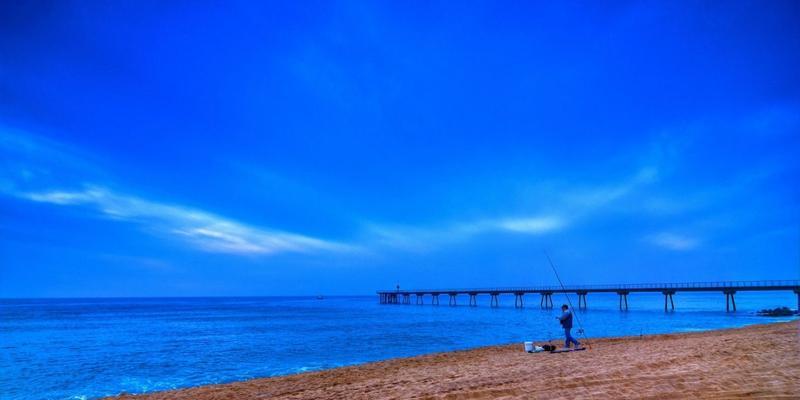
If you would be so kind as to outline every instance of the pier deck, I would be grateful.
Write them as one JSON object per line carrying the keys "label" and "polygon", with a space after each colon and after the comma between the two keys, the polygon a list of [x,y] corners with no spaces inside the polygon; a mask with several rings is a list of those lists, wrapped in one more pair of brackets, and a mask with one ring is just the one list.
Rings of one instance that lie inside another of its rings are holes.
{"label": "pier deck", "polygon": [[438,305],[439,295],[448,295],[451,307],[457,305],[457,295],[469,295],[469,306],[477,306],[477,295],[490,295],[490,307],[499,307],[499,295],[514,295],[516,308],[524,307],[524,295],[529,294],[540,294],[540,308],[553,308],[552,295],[556,293],[575,293],[578,297],[578,308],[587,308],[587,294],[592,293],[615,293],[619,295],[620,310],[627,310],[627,298],[630,293],[641,292],[651,292],[662,293],[665,298],[665,311],[669,309],[675,310],[673,295],[679,292],[722,292],[726,298],[726,311],[736,311],[735,293],[745,291],[790,291],[796,293],[798,300],[798,309],[800,309],[800,280],[763,280],[761,281],[728,281],[706,282],[625,284],[551,286],[505,287],[453,289],[436,289],[386,290],[377,292],[380,304],[411,304],[411,295],[416,296],[416,305],[424,304],[424,296],[431,295],[431,304]]}

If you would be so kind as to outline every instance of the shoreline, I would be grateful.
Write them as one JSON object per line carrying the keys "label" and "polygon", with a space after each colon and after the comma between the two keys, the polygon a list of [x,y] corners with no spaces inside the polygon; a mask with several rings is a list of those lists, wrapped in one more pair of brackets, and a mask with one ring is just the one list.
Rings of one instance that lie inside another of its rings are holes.
{"label": "shoreline", "polygon": [[262,398],[292,399],[383,398],[567,398],[584,397],[683,398],[687,397],[724,398],[751,397],[800,398],[800,321],[793,320],[717,330],[603,338],[588,341],[592,349],[582,352],[558,354],[541,353],[527,354],[522,349],[522,343],[498,345],[384,360],[323,370],[135,395],[121,394],[106,399],[239,399]]}

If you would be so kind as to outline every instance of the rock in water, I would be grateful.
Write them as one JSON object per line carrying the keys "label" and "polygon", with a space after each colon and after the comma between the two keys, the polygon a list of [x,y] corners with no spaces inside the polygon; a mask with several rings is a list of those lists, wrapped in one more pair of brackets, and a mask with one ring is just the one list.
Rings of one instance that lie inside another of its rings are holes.
{"label": "rock in water", "polygon": [[791,310],[787,307],[780,307],[773,309],[766,309],[758,311],[757,315],[764,316],[769,316],[773,317],[782,316],[791,316],[796,314],[796,312]]}

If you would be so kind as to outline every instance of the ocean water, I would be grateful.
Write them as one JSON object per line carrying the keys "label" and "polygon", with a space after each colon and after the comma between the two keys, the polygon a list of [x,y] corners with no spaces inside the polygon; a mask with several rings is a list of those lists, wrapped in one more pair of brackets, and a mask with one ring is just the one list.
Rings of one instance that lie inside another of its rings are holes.
{"label": "ocean water", "polygon": [[[514,309],[512,296],[501,296],[501,308],[489,308],[489,298],[479,296],[479,307],[469,308],[466,296],[459,299],[460,306],[448,307],[446,295],[441,298],[443,305],[433,307],[428,296],[425,305],[379,305],[376,297],[329,297],[322,300],[306,297],[0,300],[0,399],[90,399],[123,392],[138,393],[310,371],[378,360],[503,343],[520,343],[529,340],[560,342],[561,332],[555,317],[559,310],[540,310],[538,296],[528,295],[525,309]],[[781,306],[797,307],[795,294],[778,292],[740,293],[736,294],[738,313],[726,313],[723,293],[676,293],[676,312],[664,312],[662,294],[630,294],[628,312],[619,312],[616,294],[589,294],[587,310],[577,313],[588,337],[695,331],[787,320],[754,316],[757,309]],[[556,306],[566,301],[563,295],[553,295]]]}

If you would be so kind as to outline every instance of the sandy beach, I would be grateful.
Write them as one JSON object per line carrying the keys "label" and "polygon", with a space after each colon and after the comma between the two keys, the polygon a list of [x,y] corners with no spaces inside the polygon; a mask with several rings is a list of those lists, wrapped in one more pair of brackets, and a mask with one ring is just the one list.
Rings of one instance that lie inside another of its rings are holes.
{"label": "sandy beach", "polygon": [[705,332],[591,340],[591,350],[563,354],[523,353],[521,343],[384,361],[309,373],[162,392],[138,396],[122,395],[116,399],[371,399],[381,398],[404,399],[494,399],[531,398],[554,399],[595,398],[701,398],[708,399],[751,398],[800,398],[800,321]]}

